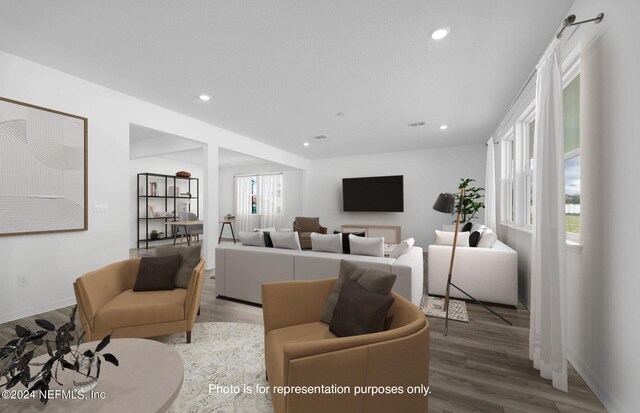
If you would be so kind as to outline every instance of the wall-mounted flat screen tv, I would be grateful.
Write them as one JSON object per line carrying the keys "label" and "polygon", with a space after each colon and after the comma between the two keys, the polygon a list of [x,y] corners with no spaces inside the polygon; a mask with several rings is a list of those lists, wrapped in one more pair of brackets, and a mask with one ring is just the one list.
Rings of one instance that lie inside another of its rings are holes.
{"label": "wall-mounted flat screen tv", "polygon": [[403,191],[403,175],[396,175],[394,176],[362,177],[363,178],[343,178],[342,186],[343,192],[343,211],[349,211],[374,212],[404,212]]}

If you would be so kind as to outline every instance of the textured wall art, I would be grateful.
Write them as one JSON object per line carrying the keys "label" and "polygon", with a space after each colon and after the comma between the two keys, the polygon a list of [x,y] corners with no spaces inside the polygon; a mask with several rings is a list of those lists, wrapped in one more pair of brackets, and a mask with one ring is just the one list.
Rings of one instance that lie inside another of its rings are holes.
{"label": "textured wall art", "polygon": [[80,117],[7,99],[0,97],[0,235],[9,235],[51,232],[87,230],[87,119]]}

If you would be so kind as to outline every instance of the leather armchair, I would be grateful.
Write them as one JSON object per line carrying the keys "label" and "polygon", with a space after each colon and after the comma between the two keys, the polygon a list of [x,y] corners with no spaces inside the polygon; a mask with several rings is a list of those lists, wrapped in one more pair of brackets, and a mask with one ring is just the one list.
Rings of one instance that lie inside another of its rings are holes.
{"label": "leather armchair", "polygon": [[[290,281],[262,284],[262,295],[265,335],[265,358],[268,381],[271,389],[280,386],[350,386],[351,394],[284,394],[271,391],[275,413],[318,413],[322,412],[345,413],[427,412],[429,400],[423,395],[407,394],[406,387],[413,386],[424,389],[428,386],[429,342],[429,323],[420,308],[393,292],[394,301],[388,313],[384,332],[348,337],[337,337],[330,332],[327,324],[319,321],[326,301],[335,283],[335,278],[310,281]],[[354,395],[354,389],[358,386],[402,386],[405,394]]]}
{"label": "leather armchair", "polygon": [[320,225],[319,222],[319,217],[296,217],[293,223],[293,231],[298,233],[300,244],[302,249],[312,249],[310,234],[313,232],[324,234],[328,233],[327,232],[327,228]]}
{"label": "leather armchair", "polygon": [[191,330],[199,309],[203,282],[205,261],[201,259],[193,271],[187,288],[177,288],[173,290],[136,292],[132,290],[137,276],[140,258],[135,258],[111,264],[105,267],[79,277],[73,284],[78,307],[78,312],[86,341],[99,340],[113,331],[113,338],[145,338],[179,332],[186,332],[187,342],[191,343]]}

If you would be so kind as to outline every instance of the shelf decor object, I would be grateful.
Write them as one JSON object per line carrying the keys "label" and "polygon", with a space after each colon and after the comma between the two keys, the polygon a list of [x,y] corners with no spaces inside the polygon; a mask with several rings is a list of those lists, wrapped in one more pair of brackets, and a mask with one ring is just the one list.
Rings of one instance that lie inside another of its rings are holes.
{"label": "shelf decor object", "polygon": [[[452,247],[451,257],[444,302],[445,318],[444,335],[447,336],[448,332],[449,309],[450,287],[452,286],[472,300],[486,309],[510,325],[512,324],[493,310],[457,286],[452,282],[452,278],[458,234],[462,210],[461,210],[464,200],[465,188],[461,186],[457,204],[457,213],[454,236]],[[441,193],[434,204],[433,209],[439,212],[451,214],[456,210],[456,195],[449,193]]]}
{"label": "shelf decor object", "polygon": [[87,203],[87,151],[88,119],[82,117],[0,97],[0,235],[11,235],[76,231],[88,230]]}

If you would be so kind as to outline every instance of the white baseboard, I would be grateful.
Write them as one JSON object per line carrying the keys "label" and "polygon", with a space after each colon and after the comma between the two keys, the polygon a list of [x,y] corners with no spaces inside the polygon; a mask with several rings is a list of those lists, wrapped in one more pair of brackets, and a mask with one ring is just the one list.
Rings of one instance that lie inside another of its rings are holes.
{"label": "white baseboard", "polygon": [[4,323],[16,320],[23,318],[33,316],[42,313],[55,310],[72,305],[76,303],[75,297],[71,297],[64,299],[53,302],[48,303],[40,306],[24,309],[14,312],[8,314],[4,314],[0,315],[0,323]]}
{"label": "white baseboard", "polygon": [[568,360],[582,378],[600,401],[608,412],[613,413],[629,413],[629,410],[625,408],[619,400],[614,396],[606,385],[602,381],[598,379],[598,375],[591,370],[587,363],[574,352],[570,349],[567,349],[567,356]]}

